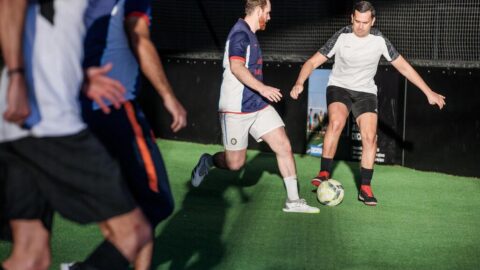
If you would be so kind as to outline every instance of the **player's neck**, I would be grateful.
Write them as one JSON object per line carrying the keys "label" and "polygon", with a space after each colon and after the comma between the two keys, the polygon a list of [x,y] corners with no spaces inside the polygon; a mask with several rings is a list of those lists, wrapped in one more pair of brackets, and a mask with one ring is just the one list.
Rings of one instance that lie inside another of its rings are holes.
{"label": "player's neck", "polygon": [[251,31],[254,33],[259,29],[258,23],[258,19],[253,17],[254,16],[249,16],[247,15],[244,19],[244,20],[249,26]]}

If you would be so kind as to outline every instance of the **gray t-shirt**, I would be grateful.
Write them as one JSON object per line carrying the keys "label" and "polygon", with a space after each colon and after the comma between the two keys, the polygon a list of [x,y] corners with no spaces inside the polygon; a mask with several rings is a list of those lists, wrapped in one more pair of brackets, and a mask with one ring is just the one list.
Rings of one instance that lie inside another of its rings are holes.
{"label": "gray t-shirt", "polygon": [[378,29],[372,28],[369,35],[364,37],[359,37],[354,34],[352,30],[352,26],[346,26],[336,33],[328,40],[324,46],[319,49],[319,53],[329,58],[335,56],[335,61],[332,72],[329,79],[328,86],[332,85],[356,91],[377,94],[377,87],[373,79],[377,71],[379,60],[382,55],[390,62],[401,56],[387,38],[386,39]]}

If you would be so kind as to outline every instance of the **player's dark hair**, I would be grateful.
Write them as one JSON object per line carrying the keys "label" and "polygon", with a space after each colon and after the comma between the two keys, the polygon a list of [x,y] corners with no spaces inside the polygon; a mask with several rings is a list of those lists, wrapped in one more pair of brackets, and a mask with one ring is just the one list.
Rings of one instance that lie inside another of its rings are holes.
{"label": "player's dark hair", "polygon": [[256,7],[260,6],[261,9],[264,9],[267,4],[267,1],[269,0],[246,0],[245,7],[245,12],[247,15],[251,14]]}
{"label": "player's dark hair", "polygon": [[371,3],[367,1],[360,1],[355,4],[354,5],[352,12],[353,15],[356,12],[354,11],[359,11],[360,13],[364,13],[370,11],[373,19],[374,17],[375,19],[375,9]]}

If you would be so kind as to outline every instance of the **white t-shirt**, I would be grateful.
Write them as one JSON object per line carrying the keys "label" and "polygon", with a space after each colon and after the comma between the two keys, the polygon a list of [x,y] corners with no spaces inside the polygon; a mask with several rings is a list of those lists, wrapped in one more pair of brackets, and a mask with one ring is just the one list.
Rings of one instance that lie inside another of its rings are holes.
{"label": "white t-shirt", "polygon": [[373,79],[377,71],[379,60],[382,55],[390,62],[396,59],[399,55],[388,39],[384,37],[380,31],[374,28],[371,29],[370,34],[364,37],[359,37],[354,34],[351,25],[343,28],[339,31],[331,38],[327,42],[319,51],[323,55],[329,58],[335,56],[335,62],[329,80],[328,85],[336,86],[356,91],[377,94],[377,87]]}
{"label": "white t-shirt", "polygon": [[[16,125],[6,123],[4,119],[0,116],[0,142],[13,140],[28,136],[40,137],[73,135],[86,128],[81,118],[78,96],[83,80],[83,70],[81,65],[83,57],[83,42],[85,34],[84,15],[88,0],[69,1],[65,0],[54,0],[52,6],[43,6],[36,1],[29,1],[25,25],[23,50],[25,65],[25,76],[30,94],[29,100],[32,112],[28,120],[32,127],[27,130],[21,129]],[[2,115],[6,108],[5,96],[8,83],[4,72],[3,73],[0,90],[0,112]]]}

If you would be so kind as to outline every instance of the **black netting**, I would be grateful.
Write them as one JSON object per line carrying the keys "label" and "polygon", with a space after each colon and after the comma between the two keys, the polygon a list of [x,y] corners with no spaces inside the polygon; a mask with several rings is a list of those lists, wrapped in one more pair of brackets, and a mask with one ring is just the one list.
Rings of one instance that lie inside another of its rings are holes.
{"label": "black netting", "polygon": [[[377,10],[377,26],[392,42],[399,52],[416,65],[425,66],[454,67],[480,67],[480,0],[381,0],[372,2]],[[191,58],[211,58],[218,59],[222,57],[224,44],[228,31],[238,18],[243,17],[243,9],[244,1],[220,0],[163,0],[154,2],[152,32],[156,44],[161,51]],[[272,0],[272,20],[268,25],[267,31],[258,33],[265,59],[269,61],[285,61],[296,62],[303,61],[319,49],[327,39],[342,27],[350,23],[351,7],[355,1],[349,0]]]}

